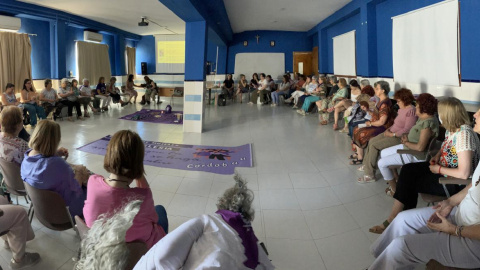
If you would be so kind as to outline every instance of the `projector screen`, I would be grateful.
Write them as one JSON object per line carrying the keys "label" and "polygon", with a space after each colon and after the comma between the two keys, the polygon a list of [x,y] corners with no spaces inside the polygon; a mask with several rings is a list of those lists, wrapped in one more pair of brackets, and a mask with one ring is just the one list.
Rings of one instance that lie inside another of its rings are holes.
{"label": "projector screen", "polygon": [[267,75],[271,75],[274,80],[277,80],[280,76],[285,74],[285,57],[284,53],[237,53],[235,57],[235,67],[234,71],[236,80],[240,74],[246,75],[248,81],[250,80],[253,73],[264,73]]}
{"label": "projector screen", "polygon": [[459,8],[457,0],[446,1],[404,14],[393,18],[393,68],[394,80],[403,83],[424,83],[438,85],[442,85],[459,86],[460,81],[459,76],[460,67],[458,39],[459,33]]}
{"label": "projector screen", "polygon": [[155,35],[156,59],[156,73],[184,73],[185,63],[185,35]]}
{"label": "projector screen", "polygon": [[355,30],[338,36],[333,37],[333,44],[334,74],[338,76],[356,76],[356,47]]}

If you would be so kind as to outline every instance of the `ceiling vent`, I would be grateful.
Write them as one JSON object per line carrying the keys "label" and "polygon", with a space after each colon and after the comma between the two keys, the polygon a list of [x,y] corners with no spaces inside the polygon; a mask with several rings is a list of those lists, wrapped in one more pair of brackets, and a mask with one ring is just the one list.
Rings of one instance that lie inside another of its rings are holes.
{"label": "ceiling vent", "polygon": [[84,41],[95,42],[99,43],[102,42],[103,38],[103,35],[101,34],[89,31],[84,31]]}

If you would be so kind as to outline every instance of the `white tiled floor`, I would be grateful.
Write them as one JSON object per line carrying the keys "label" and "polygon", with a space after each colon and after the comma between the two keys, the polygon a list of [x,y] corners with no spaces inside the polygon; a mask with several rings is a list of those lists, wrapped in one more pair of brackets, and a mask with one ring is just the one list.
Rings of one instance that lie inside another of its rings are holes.
{"label": "white tiled floor", "polygon": [[[356,183],[356,178],[361,175],[353,166],[347,165],[350,146],[346,135],[331,131],[331,126],[319,126],[316,115],[300,116],[286,106],[277,107],[237,104],[222,107],[207,107],[205,113],[206,125],[204,134],[184,134],[180,125],[163,125],[117,120],[117,118],[136,111],[133,105],[120,109],[115,106],[108,112],[82,122],[60,122],[62,129],[62,145],[70,150],[70,162],[84,164],[94,172],[107,175],[102,166],[103,157],[78,151],[75,148],[121,129],[131,129],[136,131],[146,140],[190,144],[234,146],[249,143],[253,144],[254,168],[238,168],[239,173],[249,181],[249,187],[254,190],[256,215],[253,225],[258,238],[265,242],[273,263],[278,269],[363,270],[374,260],[369,253],[369,246],[378,236],[369,233],[368,228],[383,221],[391,209],[392,199],[384,194],[385,184],[382,180],[372,184],[362,185]],[[171,231],[190,218],[201,214],[214,212],[216,199],[225,189],[233,184],[233,178],[229,176],[198,172],[191,172],[146,166],[147,174],[156,203],[164,205],[168,212]],[[33,226],[37,237],[27,245],[27,250],[39,252],[43,261],[32,269],[72,269],[73,263],[71,259],[75,254],[78,242],[72,230],[64,232],[53,232],[34,220]],[[0,265],[6,269],[11,254],[0,247]],[[182,104],[176,103],[175,109],[181,109]]]}

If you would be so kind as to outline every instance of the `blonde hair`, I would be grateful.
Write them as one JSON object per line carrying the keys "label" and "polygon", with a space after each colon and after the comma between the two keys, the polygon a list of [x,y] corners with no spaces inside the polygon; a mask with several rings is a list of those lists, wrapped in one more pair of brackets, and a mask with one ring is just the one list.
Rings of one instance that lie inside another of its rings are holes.
{"label": "blonde hair", "polygon": [[347,85],[346,79],[345,78],[341,78],[340,80],[339,78],[338,84],[339,84],[344,87],[348,86]]}
{"label": "blonde hair", "polygon": [[56,154],[61,138],[61,133],[59,124],[53,121],[49,120],[40,120],[37,126],[33,133],[29,142],[29,147],[43,155],[47,157],[53,156]]}
{"label": "blonde hair", "polygon": [[1,130],[6,133],[10,134],[14,134],[17,130],[18,125],[22,123],[22,111],[19,107],[13,106],[6,106],[2,111],[0,115]]}
{"label": "blonde hair", "polygon": [[439,118],[441,118],[443,127],[451,132],[455,131],[463,125],[470,125],[470,119],[466,110],[463,104],[459,99],[452,97],[448,97],[441,100],[438,105],[438,110]]}
{"label": "blonde hair", "polygon": [[145,151],[143,142],[138,134],[130,130],[122,130],[115,133],[112,137],[107,147],[107,151],[104,160],[104,167],[107,172],[127,177],[133,179],[137,179],[145,174],[143,162],[144,158],[144,153]]}

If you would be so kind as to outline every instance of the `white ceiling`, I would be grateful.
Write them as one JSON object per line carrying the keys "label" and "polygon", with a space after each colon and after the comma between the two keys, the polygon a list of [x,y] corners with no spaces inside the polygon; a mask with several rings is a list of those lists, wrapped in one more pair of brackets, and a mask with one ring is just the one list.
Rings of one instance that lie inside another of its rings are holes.
{"label": "white ceiling", "polygon": [[233,32],[237,33],[245,31],[258,30],[295,31],[307,31],[311,29],[323,20],[351,1],[352,0],[295,0],[297,1],[288,0],[224,0],[225,5],[232,28]]}
{"label": "white ceiling", "polygon": [[155,24],[151,23],[146,27],[139,27],[138,24],[142,16],[146,16],[162,26],[165,26],[176,33],[181,34],[185,34],[185,22],[178,17],[161,3],[157,0],[60,0],[18,0],[59,10],[87,18],[93,20],[133,33],[141,35],[166,34],[171,34],[173,33]]}

